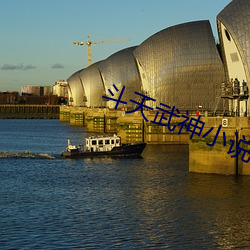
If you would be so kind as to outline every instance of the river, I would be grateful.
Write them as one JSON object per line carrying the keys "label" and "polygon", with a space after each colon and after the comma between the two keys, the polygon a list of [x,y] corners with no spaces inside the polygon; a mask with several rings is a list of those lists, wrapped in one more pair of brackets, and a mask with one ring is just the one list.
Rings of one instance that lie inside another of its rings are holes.
{"label": "river", "polygon": [[83,127],[74,127],[56,120],[0,120],[0,249],[232,249],[237,248],[250,249],[250,177],[244,176],[239,177],[188,173],[188,147],[183,145],[147,145],[141,159],[114,159],[108,158],[71,160],[61,158],[60,154],[65,148],[69,137],[73,143],[80,144],[88,133]]}

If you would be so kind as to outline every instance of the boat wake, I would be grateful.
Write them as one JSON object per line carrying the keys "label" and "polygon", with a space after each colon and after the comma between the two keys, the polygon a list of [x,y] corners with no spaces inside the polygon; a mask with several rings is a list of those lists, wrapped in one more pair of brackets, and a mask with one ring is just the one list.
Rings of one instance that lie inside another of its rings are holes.
{"label": "boat wake", "polygon": [[55,159],[55,157],[49,154],[41,153],[33,153],[28,151],[24,151],[22,152],[0,152],[0,158],[22,158],[39,159]]}

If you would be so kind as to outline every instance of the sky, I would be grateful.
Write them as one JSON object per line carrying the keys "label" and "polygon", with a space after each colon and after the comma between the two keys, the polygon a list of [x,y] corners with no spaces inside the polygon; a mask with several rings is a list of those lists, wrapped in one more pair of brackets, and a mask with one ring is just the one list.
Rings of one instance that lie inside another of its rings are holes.
{"label": "sky", "polygon": [[202,20],[209,20],[216,40],[217,36],[216,17],[232,0],[106,0],[0,0],[0,91],[21,91],[21,86],[28,85],[34,86],[39,85],[52,86],[57,80],[67,80],[74,72],[87,67],[87,46],[76,46],[71,43],[75,41],[86,41],[89,34],[92,41],[107,40],[114,40],[124,38],[130,39],[125,42],[108,42],[92,46],[92,63],[105,59],[118,51],[131,46],[139,45],[149,37],[162,30],[172,26],[187,22]]}

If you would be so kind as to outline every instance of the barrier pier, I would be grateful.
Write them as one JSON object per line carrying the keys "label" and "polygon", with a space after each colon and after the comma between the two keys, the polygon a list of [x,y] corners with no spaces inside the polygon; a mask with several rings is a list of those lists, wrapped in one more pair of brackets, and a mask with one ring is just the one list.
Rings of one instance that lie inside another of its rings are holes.
{"label": "barrier pier", "polygon": [[[158,125],[151,122],[155,117],[155,112],[151,111],[144,111],[144,115],[148,118],[148,123],[144,120],[140,111],[134,112],[129,114],[121,110],[115,110],[78,107],[60,106],[60,121],[68,122],[73,126],[85,126],[88,132],[105,133],[117,133],[122,139],[123,143],[144,141],[150,144],[183,144],[189,146],[189,171],[199,173],[208,173],[230,175],[250,175],[250,161],[247,163],[242,160],[243,151],[239,152],[236,146],[245,136],[246,140],[250,141],[250,117],[201,117],[200,121],[205,123],[201,136],[195,135],[190,140],[191,132],[188,133],[184,128],[180,135],[178,130],[171,132],[167,126]],[[246,161],[250,156],[250,147],[249,143],[241,143],[241,145],[247,153],[245,155]],[[181,122],[181,118],[172,117],[170,126],[171,128]],[[220,125],[223,125],[214,146],[207,145],[207,143],[212,144]],[[205,138],[201,137],[212,128],[214,128]],[[232,141],[235,141],[233,147],[231,147]],[[223,137],[223,132],[225,132],[226,138]],[[230,148],[233,153],[228,153]],[[236,139],[236,132],[238,137]]]}

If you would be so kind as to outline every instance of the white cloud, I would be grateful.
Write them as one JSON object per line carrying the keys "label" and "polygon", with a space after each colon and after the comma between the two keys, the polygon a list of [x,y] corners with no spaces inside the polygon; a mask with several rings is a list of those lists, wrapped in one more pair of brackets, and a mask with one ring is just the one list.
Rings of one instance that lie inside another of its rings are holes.
{"label": "white cloud", "polygon": [[53,64],[51,68],[54,69],[61,69],[65,67],[61,64],[59,63],[58,63],[54,64]]}

